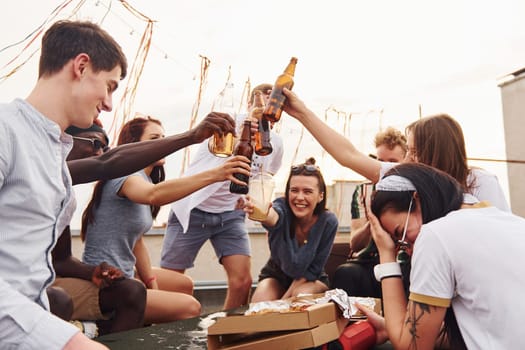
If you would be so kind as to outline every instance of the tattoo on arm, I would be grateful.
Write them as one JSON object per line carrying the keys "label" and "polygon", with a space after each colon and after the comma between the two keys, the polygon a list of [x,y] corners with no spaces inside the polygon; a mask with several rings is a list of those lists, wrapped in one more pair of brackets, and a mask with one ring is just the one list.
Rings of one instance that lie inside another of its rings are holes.
{"label": "tattoo on arm", "polygon": [[408,308],[407,318],[404,325],[408,325],[412,340],[409,347],[411,349],[417,349],[417,340],[419,336],[417,332],[417,326],[420,319],[425,313],[430,313],[430,306],[427,304],[411,301],[409,301]]}

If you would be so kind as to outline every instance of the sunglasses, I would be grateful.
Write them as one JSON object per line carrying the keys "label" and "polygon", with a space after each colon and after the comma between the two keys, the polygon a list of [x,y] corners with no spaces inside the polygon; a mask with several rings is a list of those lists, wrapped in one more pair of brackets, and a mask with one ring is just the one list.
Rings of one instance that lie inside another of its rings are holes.
{"label": "sunglasses", "polygon": [[108,151],[109,149],[109,147],[101,141],[100,140],[95,138],[95,139],[81,137],[75,136],[71,136],[74,138],[72,139],[79,140],[89,142],[92,144],[93,150],[95,152],[99,152],[97,151],[102,150],[104,152]]}
{"label": "sunglasses", "polygon": [[316,173],[319,171],[319,167],[312,164],[302,164],[298,165],[295,165],[291,166],[291,171],[292,175],[296,175],[301,173],[312,174]]}

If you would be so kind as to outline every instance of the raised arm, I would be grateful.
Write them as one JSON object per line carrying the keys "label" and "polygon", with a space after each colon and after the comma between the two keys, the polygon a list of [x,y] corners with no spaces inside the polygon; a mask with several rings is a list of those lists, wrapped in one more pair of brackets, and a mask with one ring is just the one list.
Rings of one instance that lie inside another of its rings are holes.
{"label": "raised arm", "polygon": [[[446,308],[434,306],[422,302],[418,302],[411,300],[407,301],[402,280],[399,275],[395,277],[385,278],[381,280],[383,307],[385,318],[384,326],[391,342],[396,349],[434,349],[446,312]],[[368,210],[371,234],[378,248],[381,264],[390,263],[395,263],[396,259],[395,254],[395,243],[391,236],[383,228],[377,217]],[[374,328],[378,325],[374,323]],[[379,333],[383,332],[380,328]]]}
{"label": "raised arm", "polygon": [[287,98],[284,109],[284,111],[301,122],[304,126],[333,158],[342,165],[355,171],[375,183],[379,180],[381,163],[356,149],[354,145],[349,140],[326,124],[309,109],[306,106],[303,101],[299,99],[295,93],[285,88],[284,93]]}
{"label": "raised arm", "polygon": [[127,144],[119,146],[99,156],[76,160],[68,161],[68,165],[74,185],[82,183],[86,183],[98,180],[105,180],[119,177],[127,175],[144,168],[157,160],[192,144],[199,143],[208,138],[215,132],[231,132],[235,133],[235,122],[229,115],[222,113],[212,112],[198,125],[189,131],[179,134],[160,139]]}
{"label": "raised arm", "polygon": [[151,183],[138,176],[131,176],[126,179],[120,190],[119,194],[124,196],[136,203],[155,205],[161,206],[178,200],[202,188],[215,182],[229,180],[239,184],[245,184],[233,176],[237,172],[250,176],[250,167],[247,157],[241,156],[234,156],[225,161],[222,165],[202,172],[197,174],[180,178],[167,180],[156,184]]}

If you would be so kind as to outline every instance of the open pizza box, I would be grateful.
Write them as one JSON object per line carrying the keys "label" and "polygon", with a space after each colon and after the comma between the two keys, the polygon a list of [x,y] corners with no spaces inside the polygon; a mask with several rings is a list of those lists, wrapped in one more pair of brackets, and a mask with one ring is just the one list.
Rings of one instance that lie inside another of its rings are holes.
{"label": "open pizza box", "polygon": [[[324,293],[268,302],[254,303],[243,314],[235,314],[217,318],[213,324],[208,327],[208,349],[289,349],[307,348],[320,345],[338,338],[344,327],[348,321],[363,319],[363,316],[353,306],[344,311],[340,304],[350,305],[353,300],[372,308],[380,314],[381,308],[381,299],[367,298],[349,298],[343,290],[332,290]],[[340,300],[333,299],[345,299],[344,303]]]}

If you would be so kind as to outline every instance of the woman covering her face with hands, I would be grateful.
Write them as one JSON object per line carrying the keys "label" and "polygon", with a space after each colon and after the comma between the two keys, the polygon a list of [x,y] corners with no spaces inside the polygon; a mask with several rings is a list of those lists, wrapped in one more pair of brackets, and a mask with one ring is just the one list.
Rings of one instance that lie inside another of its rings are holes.
{"label": "woman covering her face with hands", "polygon": [[[268,231],[268,237],[271,255],[267,263],[261,270],[258,285],[253,295],[252,302],[283,299],[303,293],[320,293],[326,291],[329,285],[327,276],[323,269],[327,260],[337,231],[338,221],[335,215],[326,209],[326,186],[322,175],[313,158],[309,158],[304,164],[292,166],[290,172],[286,186],[285,196],[274,200],[268,216],[262,223]],[[253,204],[248,195],[245,210],[249,214],[253,212]]]}
{"label": "woman covering her face with hands", "polygon": [[[447,339],[451,349],[479,349],[483,348],[502,349],[516,349],[525,347],[525,340],[520,336],[523,308],[516,305],[525,284],[525,276],[518,267],[525,265],[525,235],[525,219],[482,202],[464,204],[464,191],[462,186],[450,176],[434,168],[421,164],[401,164],[390,170],[377,185],[372,201],[369,216],[372,234],[379,251],[380,263],[375,269],[376,278],[381,281],[385,319],[365,308],[361,308],[376,329],[379,343],[389,338],[395,349],[434,349],[439,339]],[[408,302],[404,293],[399,266],[396,260],[396,249],[399,244],[412,246],[412,266]],[[447,336],[439,338],[444,331]]]}

